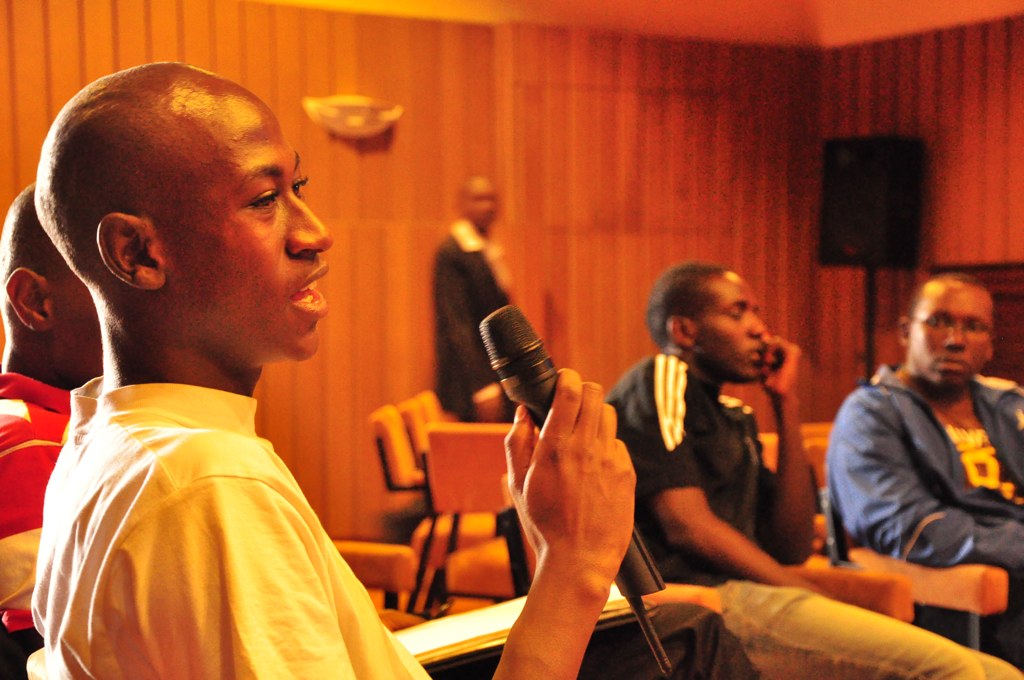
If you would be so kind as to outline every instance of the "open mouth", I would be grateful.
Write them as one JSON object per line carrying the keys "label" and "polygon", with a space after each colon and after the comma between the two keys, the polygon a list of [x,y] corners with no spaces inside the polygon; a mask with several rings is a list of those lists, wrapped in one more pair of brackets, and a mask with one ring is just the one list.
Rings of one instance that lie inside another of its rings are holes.
{"label": "open mouth", "polygon": [[297,292],[290,297],[292,301],[302,304],[313,304],[318,298],[322,299],[323,297],[316,288],[316,284],[314,283],[306,288]]}
{"label": "open mouth", "polygon": [[322,277],[326,269],[316,273],[302,289],[297,291],[290,296],[290,301],[299,307],[312,313],[321,314],[325,312],[327,304],[326,299],[318,289],[318,279]]}

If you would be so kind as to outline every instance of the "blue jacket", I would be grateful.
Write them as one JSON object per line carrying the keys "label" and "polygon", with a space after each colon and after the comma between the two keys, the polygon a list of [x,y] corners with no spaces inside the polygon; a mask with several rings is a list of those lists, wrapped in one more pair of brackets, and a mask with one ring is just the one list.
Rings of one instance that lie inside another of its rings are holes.
{"label": "blue jacket", "polygon": [[[992,564],[1015,570],[1024,569],[1024,508],[988,488],[970,488],[957,450],[925,400],[900,382],[892,369],[883,366],[868,385],[859,388],[846,399],[835,419],[827,455],[828,481],[834,503],[851,535],[861,544],[883,554],[931,566],[946,566],[970,562]],[[1024,392],[1013,382],[977,377],[971,387],[976,411],[1006,472],[1017,485],[1018,493],[1024,495]]]}

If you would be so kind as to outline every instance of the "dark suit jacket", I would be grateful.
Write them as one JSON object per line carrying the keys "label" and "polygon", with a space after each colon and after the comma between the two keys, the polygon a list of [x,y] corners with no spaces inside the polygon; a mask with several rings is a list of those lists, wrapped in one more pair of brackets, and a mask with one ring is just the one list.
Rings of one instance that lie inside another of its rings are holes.
{"label": "dark suit jacket", "polygon": [[509,303],[508,296],[498,283],[483,253],[463,251],[453,237],[449,236],[441,245],[435,256],[433,287],[435,311],[435,338],[436,370],[435,389],[444,408],[458,415],[461,420],[470,421],[476,419],[472,397],[473,393],[496,381],[479,334],[479,323],[491,312]]}

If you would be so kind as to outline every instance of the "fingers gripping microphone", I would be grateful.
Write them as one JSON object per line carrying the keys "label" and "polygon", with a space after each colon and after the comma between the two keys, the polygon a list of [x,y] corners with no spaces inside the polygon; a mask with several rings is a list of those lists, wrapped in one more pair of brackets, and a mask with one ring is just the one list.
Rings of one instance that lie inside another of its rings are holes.
{"label": "fingers gripping microphone", "polygon": [[[518,307],[509,305],[498,309],[480,323],[480,332],[493,369],[497,374],[508,397],[513,401],[525,405],[537,427],[543,426],[554,398],[557,372],[541,341]],[[633,536],[616,579],[616,584],[631,606],[663,674],[667,676],[671,673],[671,665],[647,615],[641,596],[663,590],[665,586],[661,576],[635,528]]]}

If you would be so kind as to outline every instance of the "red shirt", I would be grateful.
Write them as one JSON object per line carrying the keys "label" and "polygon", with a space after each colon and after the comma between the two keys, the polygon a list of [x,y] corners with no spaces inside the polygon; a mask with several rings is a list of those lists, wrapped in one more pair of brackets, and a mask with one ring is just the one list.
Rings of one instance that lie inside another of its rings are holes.
{"label": "red shirt", "polygon": [[[0,496],[0,605],[34,578],[35,562],[45,489],[66,436],[70,410],[70,393],[15,373],[0,373]],[[10,632],[33,627],[30,611],[17,609],[1,609],[3,623]]]}

